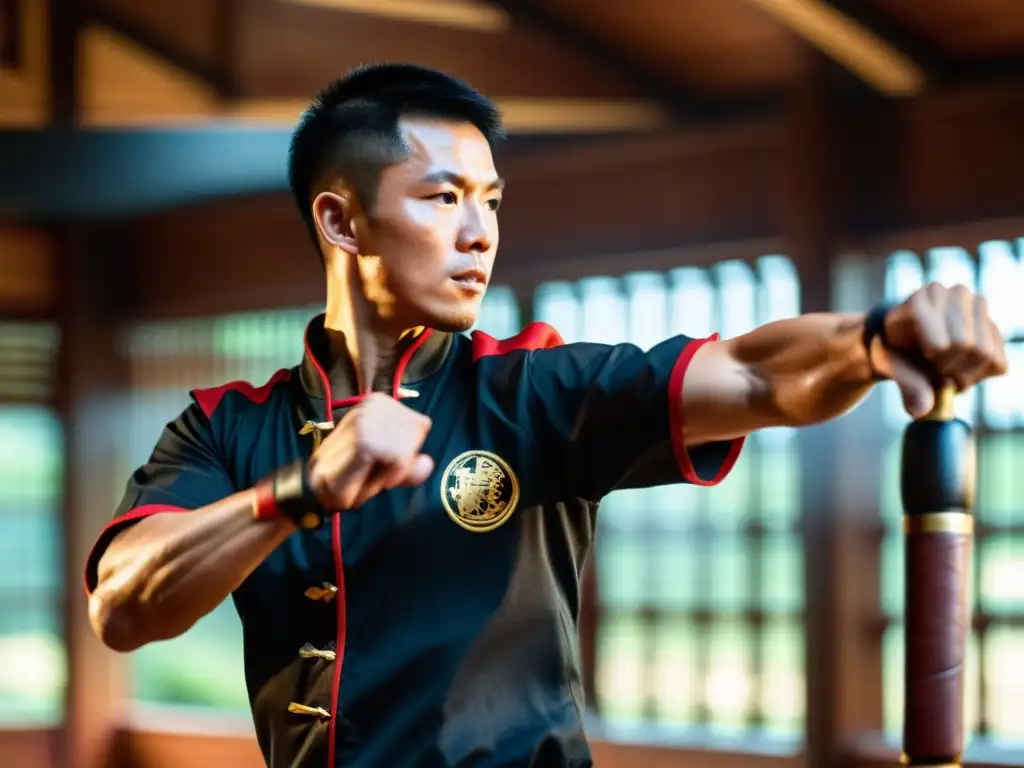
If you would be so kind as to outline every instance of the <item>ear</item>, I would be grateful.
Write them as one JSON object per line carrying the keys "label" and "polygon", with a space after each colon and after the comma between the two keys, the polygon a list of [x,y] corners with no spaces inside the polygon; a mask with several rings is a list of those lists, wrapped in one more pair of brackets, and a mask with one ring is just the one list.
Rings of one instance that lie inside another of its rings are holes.
{"label": "ear", "polygon": [[347,192],[322,191],[313,199],[312,212],[318,228],[327,244],[339,248],[353,255],[359,255],[355,224],[356,207],[354,197]]}

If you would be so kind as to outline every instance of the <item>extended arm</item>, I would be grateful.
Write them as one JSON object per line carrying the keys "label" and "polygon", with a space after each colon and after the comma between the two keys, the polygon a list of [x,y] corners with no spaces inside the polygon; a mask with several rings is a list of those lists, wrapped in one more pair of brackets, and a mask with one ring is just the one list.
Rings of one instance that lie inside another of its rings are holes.
{"label": "extended arm", "polygon": [[[905,406],[910,414],[918,417],[932,408],[933,378],[953,380],[962,391],[986,377],[1004,374],[1006,370],[1003,341],[988,313],[983,299],[960,288],[948,289],[933,283],[887,313],[884,324],[885,345],[876,341],[869,351],[864,344],[866,315],[817,313],[771,323],[730,340],[704,344],[695,354],[682,385],[682,405],[685,416],[684,440],[688,446],[739,437],[762,428],[777,426],[807,426],[835,418],[851,410],[870,390],[876,376],[893,379],[901,389]],[[919,361],[915,366],[907,362],[907,357]]]}
{"label": "extended arm", "polygon": [[100,558],[97,569],[97,583],[89,598],[89,615],[95,632],[107,646],[118,651],[131,651],[149,642],[177,637],[221,603],[296,527],[286,517],[264,522],[253,520],[253,490],[232,495],[205,507],[181,513],[168,512],[151,515],[117,535]]}

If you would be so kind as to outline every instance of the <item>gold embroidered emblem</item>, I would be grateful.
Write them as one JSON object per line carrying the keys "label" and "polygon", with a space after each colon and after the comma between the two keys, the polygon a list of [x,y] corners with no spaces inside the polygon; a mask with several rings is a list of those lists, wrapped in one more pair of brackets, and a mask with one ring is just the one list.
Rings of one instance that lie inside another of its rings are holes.
{"label": "gold embroidered emblem", "polygon": [[517,505],[519,497],[519,482],[511,468],[501,457],[486,451],[468,451],[456,457],[447,467],[441,478],[441,492],[442,502],[450,518],[464,529],[474,532],[486,532],[494,530],[508,520]]}
{"label": "gold embroidered emblem", "polygon": [[326,433],[332,430],[335,425],[331,422],[315,422],[310,420],[305,422],[297,434],[302,435],[312,434],[313,438],[313,450],[316,451],[320,446]]}

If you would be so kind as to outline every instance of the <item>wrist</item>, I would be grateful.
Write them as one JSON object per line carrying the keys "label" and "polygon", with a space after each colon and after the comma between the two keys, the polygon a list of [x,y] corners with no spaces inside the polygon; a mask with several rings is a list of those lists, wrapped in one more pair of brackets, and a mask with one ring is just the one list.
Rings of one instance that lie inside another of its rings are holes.
{"label": "wrist", "polygon": [[886,319],[894,305],[883,303],[877,305],[864,315],[863,324],[862,343],[871,375],[872,381],[883,381],[891,378],[882,371],[876,361],[876,351],[877,347],[888,348],[888,340],[886,328]]}
{"label": "wrist", "polygon": [[320,528],[327,513],[318,502],[309,481],[308,464],[304,461],[296,461],[279,469],[257,484],[253,490],[252,515],[256,521],[265,521],[285,518],[290,520],[296,527],[310,529]]}

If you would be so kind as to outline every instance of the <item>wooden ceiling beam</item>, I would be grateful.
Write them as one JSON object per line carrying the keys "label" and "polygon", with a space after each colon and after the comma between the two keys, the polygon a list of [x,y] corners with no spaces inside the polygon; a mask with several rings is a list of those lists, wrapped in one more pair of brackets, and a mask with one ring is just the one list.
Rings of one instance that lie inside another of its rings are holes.
{"label": "wooden ceiling beam", "polygon": [[637,92],[659,103],[681,121],[723,120],[765,113],[778,106],[781,100],[732,100],[709,98],[684,89],[626,52],[582,31],[568,19],[547,9],[541,0],[490,0],[518,22],[550,38],[582,58],[595,64],[611,68],[629,81]]}
{"label": "wooden ceiling beam", "polygon": [[879,93],[889,98],[905,98],[919,96],[928,87],[928,73],[924,66],[898,44],[876,31],[881,24],[879,19],[868,20],[866,10],[855,11],[856,6],[841,1],[830,2],[823,0],[746,0],[763,10],[819,51],[867,83]]}
{"label": "wooden ceiling beam", "polygon": [[206,47],[184,45],[171,34],[164,33],[157,25],[144,24],[114,3],[93,0],[85,6],[83,24],[103,27],[118,35],[130,40],[153,55],[189,76],[202,82],[225,98],[232,96],[238,90],[232,77],[234,48],[234,34],[239,12],[238,0],[220,0],[211,5],[208,15],[210,28],[196,33],[215,40],[213,56],[198,54],[195,48]]}
{"label": "wooden ceiling beam", "polygon": [[642,96],[634,81],[606,63],[595,61],[568,50],[558,41],[513,22],[507,30],[487,32],[448,25],[419,23],[410,19],[278,0],[246,0],[237,33],[240,96],[251,100],[310,99],[320,88],[356,65],[385,61],[411,61],[459,76],[496,99],[636,99]]}

